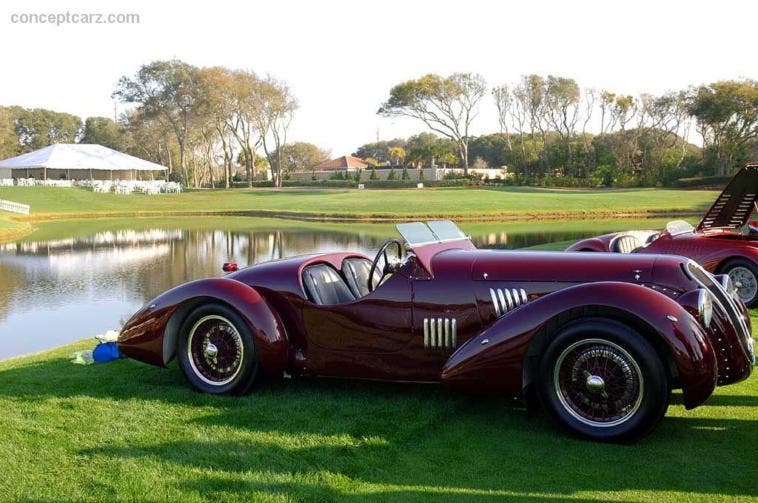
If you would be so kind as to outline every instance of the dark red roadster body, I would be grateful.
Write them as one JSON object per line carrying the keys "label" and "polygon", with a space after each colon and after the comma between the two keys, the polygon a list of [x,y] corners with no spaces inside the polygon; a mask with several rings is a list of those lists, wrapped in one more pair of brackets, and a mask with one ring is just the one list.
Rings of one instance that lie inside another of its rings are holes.
{"label": "dark red roadster body", "polygon": [[565,426],[578,434],[603,439],[631,438],[649,430],[666,410],[669,388],[681,386],[687,408],[702,404],[717,386],[742,380],[750,374],[754,358],[748,313],[725,278],[716,279],[687,259],[672,256],[494,251],[479,250],[449,221],[398,225],[405,242],[389,241],[399,249],[395,260],[388,258],[386,244],[373,263],[386,262],[381,269],[358,253],[332,253],[295,257],[251,266],[225,276],[183,284],[154,299],[132,317],[122,329],[118,343],[123,355],[163,367],[176,355],[192,385],[211,393],[244,393],[259,376],[306,375],[443,383],[467,392],[536,397]]}
{"label": "dark red roadster body", "polygon": [[758,164],[751,164],[739,171],[728,184],[698,225],[694,227],[682,221],[671,221],[663,231],[628,231],[604,235],[580,241],[569,247],[566,251],[582,251],[681,255],[693,259],[713,274],[729,274],[742,300],[750,307],[758,305],[758,235],[746,227],[758,199]]}

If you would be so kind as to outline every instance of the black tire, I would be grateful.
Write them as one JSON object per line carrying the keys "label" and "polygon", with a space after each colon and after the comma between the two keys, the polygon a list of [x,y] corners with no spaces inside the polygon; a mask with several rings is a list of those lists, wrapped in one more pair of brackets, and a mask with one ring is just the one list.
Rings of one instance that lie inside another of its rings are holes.
{"label": "black tire", "polygon": [[180,366],[186,378],[193,387],[202,392],[213,394],[241,395],[250,392],[258,376],[258,363],[252,334],[249,328],[236,311],[223,304],[210,303],[202,305],[193,310],[184,321],[180,330],[178,346],[178,357]]}
{"label": "black tire", "polygon": [[[719,268],[720,273],[729,275],[738,292],[740,299],[750,308],[758,306],[758,268],[755,263],[749,260],[741,258],[735,258],[727,261]],[[747,288],[750,289],[749,293],[745,293]],[[744,284],[749,282],[749,285]]]}
{"label": "black tire", "polygon": [[576,321],[561,329],[550,344],[540,362],[538,381],[538,395],[543,408],[551,419],[573,434],[597,441],[622,442],[634,440],[650,432],[665,414],[669,403],[670,385],[664,365],[653,347],[637,332],[624,324],[608,319],[592,318]]}

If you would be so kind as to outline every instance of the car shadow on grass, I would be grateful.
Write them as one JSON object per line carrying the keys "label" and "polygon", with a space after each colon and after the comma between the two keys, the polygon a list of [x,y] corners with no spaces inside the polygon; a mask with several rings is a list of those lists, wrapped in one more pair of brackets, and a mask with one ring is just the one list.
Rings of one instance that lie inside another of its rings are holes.
{"label": "car shadow on grass", "polygon": [[[535,501],[572,496],[580,492],[657,491],[729,496],[758,496],[758,489],[745,471],[758,441],[758,417],[707,417],[708,407],[687,413],[677,407],[650,436],[632,445],[599,444],[573,438],[556,431],[542,416],[529,417],[523,407],[510,399],[459,395],[436,386],[316,379],[277,380],[260,384],[253,395],[242,397],[217,397],[196,393],[187,386],[178,368],[159,369],[128,360],[87,367],[74,366],[63,358],[40,358],[0,364],[0,398],[28,407],[31,421],[44,421],[32,412],[49,401],[90,399],[103,400],[110,407],[128,409],[129,424],[115,443],[80,449],[72,455],[96,458],[114,467],[125,460],[137,460],[181,475],[168,482],[213,500],[222,490],[241,499],[252,491],[270,491],[311,499],[531,499]],[[735,405],[751,407],[752,401],[726,395],[725,400],[739,399]],[[170,424],[155,424],[155,410]],[[157,432],[165,429],[172,431],[169,441]]]}

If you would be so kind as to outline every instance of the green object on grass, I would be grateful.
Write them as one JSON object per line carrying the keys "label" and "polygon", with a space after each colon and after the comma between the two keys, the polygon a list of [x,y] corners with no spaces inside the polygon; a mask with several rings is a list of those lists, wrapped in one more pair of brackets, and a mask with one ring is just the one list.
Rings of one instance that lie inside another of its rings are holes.
{"label": "green object on grass", "polygon": [[78,351],[71,354],[71,363],[82,365],[90,365],[94,364],[93,354],[91,350],[84,350],[82,351]]}

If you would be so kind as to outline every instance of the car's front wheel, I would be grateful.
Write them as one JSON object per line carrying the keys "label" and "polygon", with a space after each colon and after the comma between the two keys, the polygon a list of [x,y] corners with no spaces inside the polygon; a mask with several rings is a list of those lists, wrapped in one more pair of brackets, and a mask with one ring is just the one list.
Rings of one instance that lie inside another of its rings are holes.
{"label": "car's front wheel", "polygon": [[744,259],[732,259],[721,268],[721,272],[729,276],[737,291],[738,296],[750,308],[758,306],[758,267],[751,261]]}
{"label": "car's front wheel", "polygon": [[539,396],[544,408],[551,418],[574,434],[595,440],[608,441],[629,441],[648,433],[663,417],[668,406],[670,390],[666,371],[656,351],[640,334],[626,325],[606,319],[588,319],[572,323],[560,331],[550,344],[540,363]]}
{"label": "car's front wheel", "polygon": [[179,364],[188,381],[199,391],[214,394],[244,394],[251,389],[258,372],[258,366],[252,334],[247,325],[234,310],[224,304],[204,304],[191,312],[184,321],[180,330],[178,353]]}

